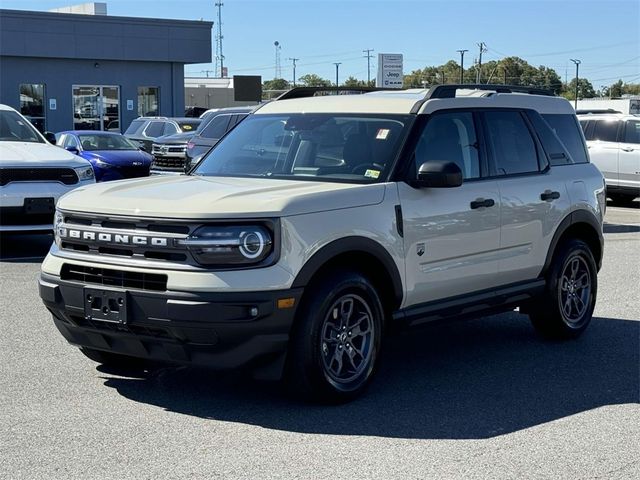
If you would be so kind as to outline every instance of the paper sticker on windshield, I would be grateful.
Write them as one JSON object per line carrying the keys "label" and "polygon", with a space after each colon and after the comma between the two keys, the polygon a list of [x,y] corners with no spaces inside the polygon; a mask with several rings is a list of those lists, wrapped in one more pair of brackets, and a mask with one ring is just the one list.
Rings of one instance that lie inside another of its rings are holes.
{"label": "paper sticker on windshield", "polygon": [[370,178],[376,179],[379,177],[380,173],[380,171],[376,170],[367,169],[364,174],[365,177]]}
{"label": "paper sticker on windshield", "polygon": [[386,140],[390,132],[390,130],[388,129],[379,129],[376,136],[376,139],[381,140]]}

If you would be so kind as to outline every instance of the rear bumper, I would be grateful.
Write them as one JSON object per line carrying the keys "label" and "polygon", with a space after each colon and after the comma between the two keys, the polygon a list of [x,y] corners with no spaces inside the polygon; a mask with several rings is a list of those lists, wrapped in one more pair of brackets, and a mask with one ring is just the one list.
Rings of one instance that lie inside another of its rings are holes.
{"label": "rear bumper", "polygon": [[[87,285],[63,280],[43,273],[39,281],[40,297],[53,316],[54,324],[67,341],[74,345],[157,361],[199,365],[221,370],[238,368],[246,366],[259,367],[272,360],[282,358],[288,344],[291,326],[303,289],[282,291],[186,294],[181,292],[159,292],[132,290],[126,291],[126,322],[118,323],[92,320],[85,316],[85,288],[102,289],[100,285]],[[282,298],[295,298],[294,308],[277,309],[277,300]],[[251,313],[252,308],[257,308],[257,316]]]}

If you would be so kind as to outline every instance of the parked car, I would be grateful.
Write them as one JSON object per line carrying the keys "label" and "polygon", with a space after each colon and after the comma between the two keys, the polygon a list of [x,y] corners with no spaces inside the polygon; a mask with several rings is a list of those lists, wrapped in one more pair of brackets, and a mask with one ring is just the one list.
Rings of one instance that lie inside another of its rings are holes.
{"label": "parked car", "polygon": [[314,401],[345,402],[361,394],[374,376],[386,332],[401,327],[519,309],[543,337],[557,340],[577,338],[588,328],[595,307],[604,240],[605,186],[602,174],[590,161],[571,103],[544,90],[498,85],[439,85],[431,89],[277,100],[258,108],[224,137],[189,175],[120,182],[117,188],[99,184],[64,196],[56,213],[56,242],[41,266],[40,294],[62,336],[95,362],[116,364],[140,359],[206,366],[217,369],[251,368],[257,377],[275,379],[284,376],[292,391]]}
{"label": "parked car", "polygon": [[589,114],[577,116],[585,136],[591,161],[603,172],[607,186],[607,196],[615,202],[628,203],[640,195],[640,118],[634,115],[616,114]]}
{"label": "parked car", "polygon": [[87,131],[66,131],[58,134],[57,145],[89,161],[93,167],[95,174],[96,182],[148,176],[152,159],[151,155],[141,150],[128,139],[121,134],[113,132]]}
{"label": "parked car", "polygon": [[183,132],[191,132],[196,130],[202,120],[198,118],[194,118],[178,117],[174,118],[162,117],[139,117],[131,122],[124,135],[146,151],[151,152],[153,142],[159,137],[167,135],[171,135]]}
{"label": "parked car", "polygon": [[151,153],[153,157],[150,174],[183,174],[185,170],[186,147],[189,141],[202,130],[215,115],[218,109],[212,109],[205,112],[199,117],[201,121],[196,130],[158,137],[153,143]]}
{"label": "parked car", "polygon": [[195,166],[204,156],[226,133],[232,129],[258,107],[231,107],[216,110],[211,118],[205,126],[190,139],[186,146],[186,157],[182,171],[187,172]]}
{"label": "parked car", "polygon": [[207,111],[207,108],[195,106],[187,106],[185,109],[185,117],[201,117],[201,115]]}
{"label": "parked car", "polygon": [[[44,231],[52,229],[55,206],[59,197],[79,186],[84,186],[95,182],[93,170],[88,162],[71,153],[55,147],[23,116],[11,107],[0,104],[0,232],[15,231]],[[47,137],[53,139],[51,133],[47,131]]]}

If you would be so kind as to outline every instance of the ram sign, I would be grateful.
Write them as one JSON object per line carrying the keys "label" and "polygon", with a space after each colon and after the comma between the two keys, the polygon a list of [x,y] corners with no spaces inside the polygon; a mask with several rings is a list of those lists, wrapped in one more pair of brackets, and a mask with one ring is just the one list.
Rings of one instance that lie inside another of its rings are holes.
{"label": "ram sign", "polygon": [[378,54],[378,70],[376,84],[377,87],[388,88],[403,88],[403,54]]}

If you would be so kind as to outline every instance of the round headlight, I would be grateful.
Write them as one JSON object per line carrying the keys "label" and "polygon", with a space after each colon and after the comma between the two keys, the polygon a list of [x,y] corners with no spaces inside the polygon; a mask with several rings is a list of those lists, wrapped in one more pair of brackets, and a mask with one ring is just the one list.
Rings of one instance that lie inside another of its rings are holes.
{"label": "round headlight", "polygon": [[240,253],[248,259],[254,259],[260,256],[264,249],[266,244],[264,236],[262,235],[260,231],[250,231],[240,233]]}

